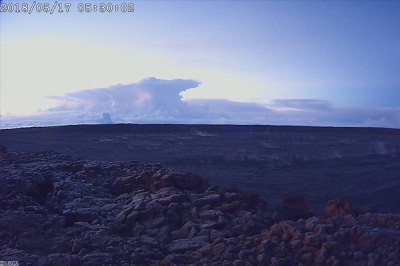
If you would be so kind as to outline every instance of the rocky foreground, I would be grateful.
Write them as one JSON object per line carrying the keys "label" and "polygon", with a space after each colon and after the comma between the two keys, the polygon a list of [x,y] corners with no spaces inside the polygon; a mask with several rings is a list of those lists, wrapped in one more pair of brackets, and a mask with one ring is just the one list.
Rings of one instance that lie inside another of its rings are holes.
{"label": "rocky foreground", "polygon": [[0,145],[0,261],[18,261],[20,265],[177,265],[186,264],[209,265],[400,265],[400,216],[353,210],[350,204],[341,202],[337,199],[328,202],[321,217],[313,217],[304,200],[299,197],[286,197],[272,218],[265,211],[265,202],[259,199],[257,194],[243,192],[233,186],[228,186],[224,189],[212,186],[202,178],[193,174],[163,168],[158,164],[150,164],[135,162],[104,162],[82,161],[51,152],[9,153]]}

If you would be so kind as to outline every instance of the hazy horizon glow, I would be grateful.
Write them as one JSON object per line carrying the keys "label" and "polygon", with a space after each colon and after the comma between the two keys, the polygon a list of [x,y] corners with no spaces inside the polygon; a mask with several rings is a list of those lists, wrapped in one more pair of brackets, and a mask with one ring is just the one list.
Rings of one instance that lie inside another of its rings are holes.
{"label": "hazy horizon glow", "polygon": [[[78,1],[71,1],[70,12],[48,14],[35,12],[31,14],[6,12],[0,13],[0,128],[36,125],[47,125],[102,122],[102,113],[109,113],[113,122],[178,123],[284,124],[326,126],[372,126],[400,128],[400,51],[400,1],[337,1],[144,1],[130,1],[135,4],[135,13],[107,12],[78,13],[77,9]],[[102,102],[100,94],[106,92],[107,102]],[[2,3],[13,4],[24,2],[11,0]],[[143,109],[138,102],[146,103],[150,108]],[[111,1],[115,5],[127,1]],[[94,5],[101,1],[86,1]]]}

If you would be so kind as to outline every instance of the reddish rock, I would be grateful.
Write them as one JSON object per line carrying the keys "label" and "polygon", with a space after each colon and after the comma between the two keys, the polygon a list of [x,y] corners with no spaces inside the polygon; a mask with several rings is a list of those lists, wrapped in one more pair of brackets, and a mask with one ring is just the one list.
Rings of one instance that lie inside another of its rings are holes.
{"label": "reddish rock", "polygon": [[306,233],[303,243],[308,246],[313,246],[317,247],[321,244],[320,242],[320,238],[316,235],[312,233]]}
{"label": "reddish rock", "polygon": [[278,224],[274,224],[270,227],[269,234],[272,236],[278,236],[282,235],[283,232],[282,227]]}
{"label": "reddish rock", "polygon": [[327,249],[323,248],[321,248],[315,255],[314,261],[317,263],[321,263],[319,264],[325,263],[326,259],[327,260],[329,256],[329,251]]}
{"label": "reddish rock", "polygon": [[290,236],[290,238],[293,238],[297,236],[297,226],[295,222],[291,221],[282,221],[281,224],[281,226],[283,230],[284,234]]}
{"label": "reddish rock", "polygon": [[336,199],[328,201],[325,206],[324,208],[323,215],[324,218],[328,218],[333,217],[339,215],[348,214],[352,214],[352,208],[351,203],[347,202],[341,202],[339,198],[336,198]]}
{"label": "reddish rock", "polygon": [[307,232],[313,232],[316,225],[321,223],[321,220],[319,218],[315,217],[310,217],[310,218],[306,220],[304,227]]}

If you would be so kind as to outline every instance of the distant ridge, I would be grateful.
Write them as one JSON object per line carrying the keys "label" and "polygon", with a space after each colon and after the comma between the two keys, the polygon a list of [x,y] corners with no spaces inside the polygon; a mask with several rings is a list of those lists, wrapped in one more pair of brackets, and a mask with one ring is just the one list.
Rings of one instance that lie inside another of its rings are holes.
{"label": "distant ridge", "polygon": [[249,132],[272,132],[295,131],[299,133],[303,132],[306,133],[310,132],[327,133],[361,133],[365,132],[382,134],[383,133],[388,133],[392,134],[397,132],[400,133],[400,129],[372,127],[341,127],[319,126],[307,126],[285,125],[244,125],[222,124],[129,124],[122,123],[118,124],[89,124],[69,125],[40,127],[30,127],[6,129],[0,129],[0,131],[5,131],[28,132],[44,130],[48,132],[72,132],[77,130],[87,132],[99,132],[99,130],[104,133],[111,132],[117,132],[127,130],[134,130],[138,133],[155,133],[159,132],[168,133],[183,132],[189,129],[206,130],[211,133],[234,132],[239,132],[244,131]]}

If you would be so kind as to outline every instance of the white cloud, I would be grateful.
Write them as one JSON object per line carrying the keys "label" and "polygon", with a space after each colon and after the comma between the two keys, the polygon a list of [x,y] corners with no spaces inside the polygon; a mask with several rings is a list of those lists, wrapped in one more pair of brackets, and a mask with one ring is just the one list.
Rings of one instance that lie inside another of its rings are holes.
{"label": "white cloud", "polygon": [[331,104],[328,101],[316,99],[274,99],[270,105],[269,105],[272,109],[282,111],[328,111],[332,110]]}
{"label": "white cloud", "polygon": [[71,110],[86,113],[101,113],[106,112],[110,114],[114,121],[123,122],[133,122],[144,119],[155,120],[161,120],[169,117],[178,120],[187,115],[190,109],[185,102],[181,101],[182,96],[180,94],[182,91],[199,86],[200,82],[193,80],[184,80],[180,79],[172,80],[162,80],[154,78],[148,78],[140,82],[124,85],[117,85],[107,88],[103,88],[84,90],[66,94],[62,96],[56,96],[50,97],[58,102],[57,107],[47,110],[53,112]]}
{"label": "white cloud", "polygon": [[0,118],[0,128],[59,125],[72,124],[115,123],[185,123],[192,124],[196,123],[211,124],[255,124],[288,125],[332,126],[390,127],[395,128],[400,128],[400,108],[347,108],[334,106],[328,101],[317,99],[275,99],[268,103],[261,103],[241,102],[224,99],[185,99],[182,92],[197,88],[201,83],[195,80],[185,79],[162,80],[153,77],[145,79],[139,82],[126,85],[117,85],[105,88],[83,90],[48,98],[56,102],[55,107],[41,111],[29,116],[17,116],[7,115]]}

